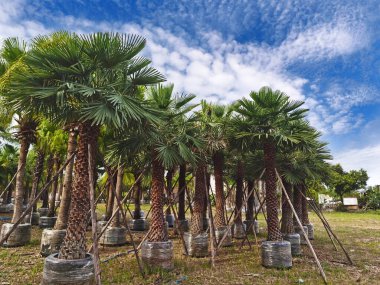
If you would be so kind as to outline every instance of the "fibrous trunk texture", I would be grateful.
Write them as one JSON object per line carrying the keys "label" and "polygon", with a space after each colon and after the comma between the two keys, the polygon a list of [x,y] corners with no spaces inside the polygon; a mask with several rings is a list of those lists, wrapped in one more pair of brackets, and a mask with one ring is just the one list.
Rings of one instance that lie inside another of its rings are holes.
{"label": "fibrous trunk texture", "polygon": [[[296,213],[301,222],[302,222],[302,197],[300,193],[300,185],[296,185],[294,188],[293,199],[293,205]],[[293,220],[293,222],[294,226],[298,227],[299,225],[294,215]]]}
{"label": "fibrous trunk texture", "polygon": [[180,167],[179,171],[178,192],[179,190],[178,201],[178,219],[180,220],[184,220],[185,218],[185,205],[186,185],[186,164],[182,164]]}
{"label": "fibrous trunk texture", "polygon": [[164,205],[164,187],[165,189],[164,180],[164,168],[161,163],[158,159],[157,152],[153,151],[152,172],[152,181],[151,200],[152,208],[151,213],[152,213],[150,233],[148,239],[149,241],[154,242],[167,241],[168,237],[163,209]]}
{"label": "fibrous trunk texture", "polygon": [[274,142],[270,141],[264,142],[264,163],[266,171],[265,172],[265,180],[266,198],[266,202],[268,234],[268,241],[277,241],[281,240],[282,236],[279,228],[278,209],[278,202],[276,190],[276,178],[275,165],[276,151]]}
{"label": "fibrous trunk texture", "polygon": [[89,123],[80,123],[79,128],[78,153],[74,165],[74,177],[68,223],[65,239],[59,253],[59,259],[81,259],[85,258],[86,252],[86,230],[88,222],[88,214],[90,209],[88,157],[88,145],[94,146],[99,134],[99,127],[90,125]]}
{"label": "fibrous trunk texture", "polygon": [[307,203],[306,194],[306,186],[307,185],[303,184],[300,186],[303,195],[301,195],[302,203],[302,223],[303,225],[307,225],[310,224],[309,218],[308,215]]}
{"label": "fibrous trunk texture", "polygon": [[140,219],[141,217],[141,203],[142,189],[142,185],[141,181],[142,181],[141,177],[142,171],[135,171],[134,174],[135,183],[134,190],[134,205],[135,207],[133,219]]}
{"label": "fibrous trunk texture", "polygon": [[254,187],[254,182],[252,179],[248,179],[247,182],[247,195],[248,195],[252,192],[247,201],[247,207],[246,216],[246,220],[250,221],[253,220],[254,216],[254,194],[252,191]]}
{"label": "fibrous trunk texture", "polygon": [[[290,204],[289,204],[284,192],[282,192],[282,215],[281,228],[281,232],[285,235],[294,233],[293,214]],[[284,179],[282,179],[283,184],[285,188],[287,194],[290,199],[293,197],[292,185],[289,183]]]}
{"label": "fibrous trunk texture", "polygon": [[[170,169],[167,171],[166,178],[166,187],[167,201],[170,201],[172,194],[172,183],[174,171],[174,169]],[[171,213],[171,209],[169,206],[166,210],[166,215],[170,215]]]}
{"label": "fibrous trunk texture", "polygon": [[[124,171],[123,167],[119,166],[118,168],[117,175],[116,187],[115,192],[116,194],[114,203],[113,212],[116,212],[118,208],[118,200],[121,201],[122,197],[122,185],[124,173]],[[120,227],[120,214],[122,209],[120,209],[111,222],[111,226],[114,227]]]}
{"label": "fibrous trunk texture", "polygon": [[226,226],[225,213],[225,199],[224,192],[223,175],[223,171],[224,159],[223,152],[216,152],[213,156],[214,175],[215,179],[215,188],[216,210],[214,223],[216,228],[222,227]]}
{"label": "fibrous trunk texture", "polygon": [[240,223],[242,222],[241,209],[243,205],[243,185],[244,173],[244,169],[242,161],[239,160],[237,164],[236,175],[236,188],[235,205],[236,209],[235,210],[235,221],[236,223]]}
{"label": "fibrous trunk texture", "polygon": [[[56,195],[58,188],[58,179],[57,179],[53,182],[52,189],[49,199],[49,208],[47,216],[50,217],[54,217],[55,215],[55,201]],[[54,172],[57,173],[60,167],[60,165],[61,163],[59,158],[56,154],[53,159],[54,165]]]}
{"label": "fibrous trunk texture", "polygon": [[[67,223],[68,219],[71,200],[72,184],[73,179],[73,175],[74,159],[72,159],[67,165],[65,169],[65,173],[64,177],[62,194],[58,216],[54,229],[58,230],[62,230],[67,228]],[[67,153],[66,158],[69,158],[76,151],[77,143],[77,131],[74,129],[70,129],[69,134]]]}
{"label": "fibrous trunk texture", "polygon": [[19,219],[22,214],[23,210],[24,190],[24,182],[26,165],[26,161],[29,147],[29,143],[27,139],[22,137],[20,139],[20,145],[18,165],[18,169],[19,171],[16,176],[16,187],[15,200],[14,211],[11,223],[16,223]]}
{"label": "fibrous trunk texture", "polygon": [[[38,185],[41,179],[41,178],[43,171],[43,166],[44,162],[45,154],[41,149],[37,150],[37,156],[34,169],[33,179],[32,188],[31,192],[30,201],[34,199],[37,193]],[[37,203],[35,203],[35,205],[33,207],[33,211],[36,212],[37,210]]]}
{"label": "fibrous trunk texture", "polygon": [[191,224],[190,231],[193,236],[198,235],[203,232],[203,212],[205,207],[204,202],[205,202],[206,188],[206,181],[205,174],[206,176],[205,167],[205,162],[199,162],[196,169],[195,180],[195,191],[193,201],[193,213],[191,219]]}

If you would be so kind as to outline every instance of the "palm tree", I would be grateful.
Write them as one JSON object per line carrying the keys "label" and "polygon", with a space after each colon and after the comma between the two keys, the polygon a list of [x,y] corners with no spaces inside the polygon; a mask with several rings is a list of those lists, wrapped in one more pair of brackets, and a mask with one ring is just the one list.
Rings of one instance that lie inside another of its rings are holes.
{"label": "palm tree", "polygon": [[213,166],[214,169],[216,210],[214,222],[216,229],[226,226],[225,213],[225,201],[223,185],[224,185],[223,177],[224,161],[224,151],[227,146],[227,137],[226,133],[232,109],[228,106],[207,103],[204,99],[201,103],[201,109],[198,113],[198,119],[200,123],[206,144],[207,151],[212,158]]}
{"label": "palm tree", "polygon": [[250,99],[244,98],[238,101],[238,105],[236,111],[245,118],[244,125],[242,126],[245,130],[239,133],[237,136],[259,141],[264,152],[265,180],[268,232],[268,241],[277,241],[283,239],[279,228],[278,213],[277,207],[278,203],[276,192],[276,154],[278,146],[284,144],[296,144],[300,142],[302,137],[298,134],[292,132],[289,126],[293,121],[298,120],[304,117],[306,109],[301,109],[303,102],[295,101],[291,101],[287,95],[280,91],[274,91],[268,87],[263,87],[257,92],[250,92]]}
{"label": "palm tree", "polygon": [[[14,211],[11,223],[14,223],[18,221],[22,213],[24,196],[24,182],[27,156],[30,145],[36,141],[36,130],[38,123],[35,117],[23,110],[19,110],[16,113],[14,118],[18,124],[16,136],[20,145],[19,153],[18,170],[16,178],[16,187]],[[4,74],[0,74],[1,78],[1,86],[8,80],[9,72],[18,67],[26,53],[26,44],[15,38],[8,38],[3,42],[3,46],[0,53],[2,59],[1,62],[3,66],[2,70]],[[2,89],[2,95],[5,96],[6,90]]]}
{"label": "palm tree", "polygon": [[87,217],[89,209],[88,145],[92,145],[92,150],[96,152],[95,145],[102,125],[118,128],[129,124],[138,123],[145,118],[155,119],[154,114],[145,108],[142,102],[134,96],[137,86],[153,84],[163,81],[164,77],[154,69],[148,66],[151,60],[136,56],[145,47],[145,39],[136,35],[130,35],[106,33],[98,33],[80,36],[63,32],[44,37],[38,37],[33,42],[33,47],[25,58],[25,66],[17,72],[12,75],[12,79],[9,83],[7,95],[10,103],[20,109],[32,110],[44,113],[52,119],[60,122],[64,125],[72,122],[78,129],[79,136],[76,159],[74,163],[74,177],[69,217],[66,236],[58,257],[64,259],[80,259],[85,257],[86,251],[85,237],[87,225]]}

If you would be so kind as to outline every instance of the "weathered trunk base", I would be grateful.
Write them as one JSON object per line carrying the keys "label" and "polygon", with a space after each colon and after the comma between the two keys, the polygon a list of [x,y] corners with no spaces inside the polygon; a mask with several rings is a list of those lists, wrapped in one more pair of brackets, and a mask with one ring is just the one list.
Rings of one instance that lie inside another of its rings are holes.
{"label": "weathered trunk base", "polygon": [[173,246],[172,241],[168,241],[160,242],[151,242],[145,241],[141,248],[141,255],[144,265],[150,268],[156,268],[160,269],[171,270],[174,268],[173,257]]}
{"label": "weathered trunk base", "polygon": [[263,267],[272,268],[284,269],[292,267],[292,262],[291,245],[289,241],[263,241],[261,247],[262,263]]}
{"label": "weathered trunk base", "polygon": [[129,222],[129,226],[131,230],[136,231],[144,231],[148,229],[149,228],[149,224],[147,220],[143,218],[139,219],[134,219]]}
{"label": "weathered trunk base", "polygon": [[57,258],[58,254],[52,254],[45,259],[44,267],[43,272],[43,277],[41,285],[62,285],[66,284],[73,285],[95,285],[95,279],[93,257],[88,253],[85,259],[70,260],[60,259]]}
{"label": "weathered trunk base", "polygon": [[58,253],[63,242],[64,238],[66,234],[66,230],[65,230],[44,229],[42,233],[41,242],[40,252],[42,256],[46,257],[52,254],[57,253]]}
{"label": "weathered trunk base", "polygon": [[254,220],[246,220],[242,223],[244,223],[245,227],[246,230],[250,229],[248,233],[247,231],[247,234],[253,234],[255,232],[257,234],[259,234],[259,222],[256,220],[252,221]]}
{"label": "weathered trunk base", "polygon": [[56,223],[57,217],[51,217],[41,216],[39,220],[39,227],[43,229],[52,229]]}
{"label": "weathered trunk base", "polygon": [[222,239],[225,234],[226,231],[228,230],[228,233],[222,244],[223,247],[227,247],[232,246],[232,236],[231,229],[226,228],[228,227],[226,226],[222,227],[220,227],[215,230],[215,234],[217,243],[219,244],[220,240]]}
{"label": "weathered trunk base", "polygon": [[[189,231],[189,223],[187,219],[183,219],[185,220],[180,220],[178,221],[179,227],[183,233]],[[179,234],[178,233],[177,229],[176,228],[175,233]]]}
{"label": "weathered trunk base", "polygon": [[205,231],[209,229],[209,219],[207,218],[203,218],[203,230]]}
{"label": "weathered trunk base", "polygon": [[13,212],[14,205],[11,203],[7,204],[1,204],[0,207],[0,213],[9,213]]}
{"label": "weathered trunk base", "polygon": [[314,225],[312,224],[305,224],[307,225],[303,225],[307,227],[308,231],[308,236],[309,240],[314,240]]}
{"label": "weathered trunk base", "polygon": [[241,239],[245,238],[245,231],[243,223],[239,222],[235,222],[233,226],[233,238],[237,239]]}
{"label": "weathered trunk base", "polygon": [[[145,212],[141,210],[140,211],[140,218],[144,218],[145,216]],[[132,213],[132,217],[136,216],[135,215],[135,210],[133,210]]]}
{"label": "weathered trunk base", "polygon": [[[204,257],[208,256],[208,234],[206,233],[202,233],[196,236],[194,236],[190,233],[186,232],[183,236],[184,238],[187,250],[189,256],[196,257]],[[186,254],[185,250],[183,249],[184,254]]]}
{"label": "weathered trunk base", "polygon": [[48,210],[48,208],[41,208],[37,209],[37,210],[40,215],[40,217],[44,217],[47,216]]}
{"label": "weathered trunk base", "polygon": [[168,226],[169,228],[173,228],[174,226],[175,219],[173,214],[166,214],[166,215],[165,219],[168,224]]}
{"label": "weathered trunk base", "polygon": [[[4,242],[2,246],[5,247],[15,247],[22,246],[28,244],[31,240],[31,224],[27,223],[23,224],[19,224],[13,232],[12,232],[7,241]],[[3,224],[1,229],[0,238],[1,239],[10,231],[14,224],[12,223],[7,223]]]}
{"label": "weathered trunk base", "polygon": [[99,242],[101,245],[108,246],[118,246],[123,245],[127,243],[127,237],[126,239],[127,231],[125,227],[108,227],[105,231],[101,237]]}
{"label": "weathered trunk base", "polygon": [[[298,233],[300,236],[300,241],[301,245],[307,245],[307,243],[306,238],[305,238],[303,233],[300,227],[296,226],[293,228],[295,229],[295,233]],[[303,226],[303,228],[306,234],[308,235],[308,228],[307,226]]]}
{"label": "weathered trunk base", "polygon": [[284,240],[289,241],[291,245],[291,252],[292,256],[299,256],[302,254],[302,250],[300,242],[300,235],[297,233],[291,233],[293,234],[288,234],[284,236]]}

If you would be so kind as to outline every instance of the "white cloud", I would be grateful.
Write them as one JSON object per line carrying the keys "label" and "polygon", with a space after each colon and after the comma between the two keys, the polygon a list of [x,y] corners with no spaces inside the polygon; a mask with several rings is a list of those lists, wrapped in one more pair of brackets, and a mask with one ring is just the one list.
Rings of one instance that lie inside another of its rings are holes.
{"label": "white cloud", "polygon": [[6,38],[11,37],[19,37],[25,39],[29,39],[40,34],[44,34],[49,32],[49,29],[42,24],[31,20],[22,19],[26,3],[22,0],[14,0],[12,1],[0,1],[0,41]]}
{"label": "white cloud", "polygon": [[357,169],[363,168],[363,169],[367,170],[369,176],[368,185],[380,185],[380,144],[376,145],[363,148],[352,149],[336,155],[333,163],[340,163],[346,170]]}

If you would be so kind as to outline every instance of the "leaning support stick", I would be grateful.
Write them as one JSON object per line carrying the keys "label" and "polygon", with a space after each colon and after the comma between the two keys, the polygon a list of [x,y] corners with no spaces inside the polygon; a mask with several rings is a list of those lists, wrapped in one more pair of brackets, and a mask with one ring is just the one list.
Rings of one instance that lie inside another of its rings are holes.
{"label": "leaning support stick", "polygon": [[[342,249],[351,265],[353,265],[354,264],[348,253],[341,242],[337,237],[333,231],[332,230],[329,224],[321,211],[318,214],[318,210],[316,211],[314,208],[314,210],[323,223],[336,240]],[[317,208],[315,204],[315,207],[317,209],[319,208]],[[315,201],[313,202],[315,203]]]}
{"label": "leaning support stick", "polygon": [[[128,234],[130,236],[132,245],[139,268],[141,274],[143,278],[145,277],[144,270],[141,263],[135,244],[132,233],[131,232],[129,226],[127,222],[126,214],[127,213],[122,210],[122,203],[116,193],[116,191],[114,185],[115,184],[111,184],[111,188],[114,196],[118,205],[117,209],[116,210],[108,222],[111,222],[115,215],[120,211],[123,217]],[[135,183],[141,178],[144,171],[143,171],[138,178]],[[105,231],[106,227],[106,225],[103,230]],[[132,187],[130,191],[133,189]]]}
{"label": "leaning support stick", "polygon": [[311,244],[307,234],[306,233],[299,218],[288,195],[282,182],[282,180],[279,174],[278,173],[277,169],[275,169],[277,177],[278,181],[279,180],[281,188],[293,212],[295,218],[296,218],[298,225],[302,231],[302,232],[307,243],[312,253],[318,267],[323,279],[325,284],[327,284],[327,279],[323,269],[317,256]]}
{"label": "leaning support stick", "polygon": [[59,176],[65,168],[69,162],[73,159],[76,153],[75,151],[66,161],[57,172],[49,182],[45,184],[45,185],[42,189],[35,197],[28,206],[17,221],[13,224],[12,228],[4,236],[0,241],[0,245],[1,245],[8,239],[11,234],[29,213],[34,205],[42,195]]}
{"label": "leaning support stick", "polygon": [[90,195],[91,217],[92,225],[93,247],[93,254],[95,274],[95,279],[96,285],[101,285],[101,273],[99,261],[99,254],[97,240],[97,223],[95,207],[96,207],[95,198],[94,180],[93,176],[92,153],[91,148],[91,144],[88,144],[88,166],[89,164],[88,170],[90,189]]}

